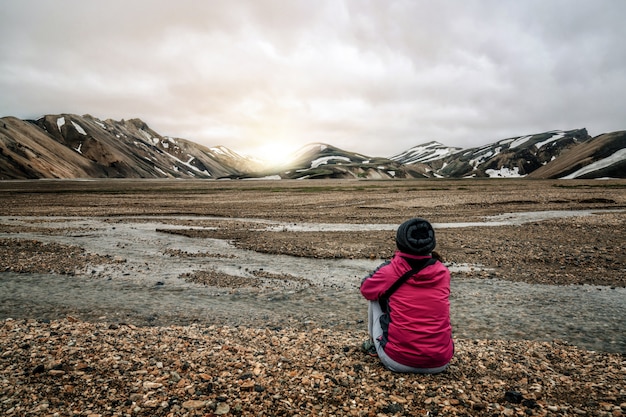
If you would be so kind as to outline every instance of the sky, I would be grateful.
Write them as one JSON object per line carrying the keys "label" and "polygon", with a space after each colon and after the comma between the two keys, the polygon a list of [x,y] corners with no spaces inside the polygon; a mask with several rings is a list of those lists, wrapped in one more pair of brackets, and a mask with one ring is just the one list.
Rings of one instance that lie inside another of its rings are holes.
{"label": "sky", "polygon": [[223,145],[236,152],[271,160],[315,141],[371,156],[390,156],[432,140],[467,149],[507,138],[548,131],[587,128],[591,136],[626,129],[626,1],[620,0],[220,0],[203,1],[187,0],[4,0],[0,20],[0,115],[32,120],[47,114],[89,114],[102,120],[140,118],[159,134],[191,140],[207,146]]}

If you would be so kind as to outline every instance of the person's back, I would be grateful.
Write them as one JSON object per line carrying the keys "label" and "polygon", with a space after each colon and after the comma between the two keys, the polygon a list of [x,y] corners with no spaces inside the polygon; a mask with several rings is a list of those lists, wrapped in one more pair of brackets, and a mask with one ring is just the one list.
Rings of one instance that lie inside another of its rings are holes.
{"label": "person's back", "polygon": [[[418,263],[430,260],[435,244],[434,232],[430,224],[422,219],[413,219],[399,226],[396,240],[398,249],[391,261],[382,265],[362,282],[360,290],[363,296],[370,301],[369,328],[373,344],[383,364],[393,371],[402,372],[419,372],[430,373],[443,371],[452,357],[454,350],[449,312],[450,272],[441,262],[430,262],[416,273],[410,273]],[[411,274],[393,293],[381,308],[379,301],[404,274]]]}

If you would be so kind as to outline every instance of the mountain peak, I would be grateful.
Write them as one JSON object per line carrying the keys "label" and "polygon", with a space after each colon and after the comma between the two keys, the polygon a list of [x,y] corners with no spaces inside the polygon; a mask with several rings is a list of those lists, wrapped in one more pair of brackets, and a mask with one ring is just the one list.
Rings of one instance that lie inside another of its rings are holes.
{"label": "mountain peak", "polygon": [[449,147],[436,141],[431,141],[423,144],[418,145],[392,157],[389,159],[405,164],[416,164],[420,163],[424,164],[445,158],[461,150],[463,148]]}

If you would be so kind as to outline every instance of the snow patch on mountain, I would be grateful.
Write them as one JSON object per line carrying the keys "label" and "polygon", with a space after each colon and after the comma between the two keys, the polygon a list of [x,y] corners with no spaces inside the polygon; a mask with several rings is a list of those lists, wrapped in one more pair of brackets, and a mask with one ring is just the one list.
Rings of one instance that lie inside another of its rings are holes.
{"label": "snow patch on mountain", "polygon": [[524,176],[519,173],[519,167],[514,167],[511,169],[504,167],[498,170],[492,169],[488,169],[484,172],[491,178],[519,178]]}
{"label": "snow patch on mountain", "polygon": [[574,179],[582,176],[586,174],[606,168],[612,165],[626,160],[626,147],[617,151],[611,155],[603,159],[594,162],[568,175],[561,178],[562,179]]}
{"label": "snow patch on mountain", "polygon": [[445,158],[461,150],[461,148],[451,147],[446,146],[436,141],[432,141],[424,144],[413,147],[408,150],[389,158],[394,161],[405,164],[428,163]]}
{"label": "snow patch on mountain", "polygon": [[544,141],[536,143],[535,146],[538,149],[542,148],[544,145],[557,141],[565,136],[565,132],[559,131],[561,132],[556,133],[550,138]]}
{"label": "snow patch on mountain", "polygon": [[[197,172],[204,174],[210,177],[212,176],[211,173],[205,170],[204,171],[199,169],[190,163],[192,162],[194,158],[193,157],[186,162],[185,162],[178,158],[168,153],[165,154],[178,163],[187,167],[188,167],[191,171],[186,172],[190,175],[195,176],[194,171]],[[179,170],[178,166],[175,165],[171,168],[176,171],[180,171]]]}
{"label": "snow patch on mountain", "polygon": [[521,137],[516,139],[510,144],[509,148],[512,149],[519,147],[529,141],[533,136],[531,135],[523,137]]}
{"label": "snow patch on mountain", "polygon": [[78,132],[82,135],[87,135],[86,131],[84,130],[82,126],[77,123],[73,121],[71,121],[71,122]]}
{"label": "snow patch on mountain", "polygon": [[321,165],[323,165],[327,164],[331,161],[337,160],[338,161],[344,161],[350,163],[351,161],[349,158],[341,156],[328,156],[324,157],[321,157],[311,161],[311,165],[310,168],[312,169],[317,168]]}

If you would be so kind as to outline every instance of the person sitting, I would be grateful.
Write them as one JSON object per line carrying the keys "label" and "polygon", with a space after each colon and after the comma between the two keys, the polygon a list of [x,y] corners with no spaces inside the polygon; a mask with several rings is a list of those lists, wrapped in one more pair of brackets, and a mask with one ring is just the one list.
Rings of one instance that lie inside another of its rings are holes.
{"label": "person sitting", "polygon": [[364,298],[369,300],[368,311],[368,330],[370,337],[363,345],[364,349],[373,356],[378,356],[382,364],[391,371],[402,373],[438,373],[446,370],[454,353],[449,301],[450,289],[450,273],[434,251],[436,244],[434,228],[426,219],[414,218],[401,224],[397,230],[396,237],[397,250],[391,260],[384,263],[362,281],[360,291]]}

